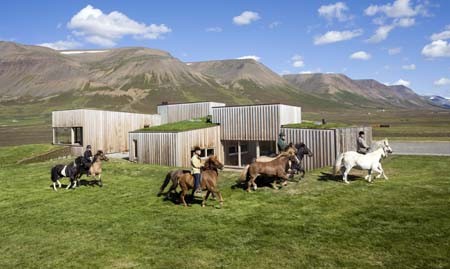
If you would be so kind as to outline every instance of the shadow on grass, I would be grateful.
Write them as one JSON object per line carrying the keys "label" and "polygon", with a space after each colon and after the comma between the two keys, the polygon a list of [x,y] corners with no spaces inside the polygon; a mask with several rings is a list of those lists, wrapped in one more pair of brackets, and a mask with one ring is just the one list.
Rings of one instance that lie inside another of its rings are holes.
{"label": "shadow on grass", "polygon": [[[275,177],[267,176],[261,176],[263,175],[256,177],[255,183],[256,183],[258,188],[266,187],[273,188],[272,184],[276,179]],[[247,188],[247,181],[237,181],[236,184],[232,185],[230,189],[241,189],[245,191]],[[304,178],[300,177],[298,179],[292,178],[289,179],[288,182],[293,182],[297,183],[299,182]],[[278,187],[280,187],[280,182],[277,182]]]}
{"label": "shadow on grass", "polygon": [[[174,204],[175,205],[179,205],[183,203],[181,203],[180,194],[182,192],[173,192],[169,193],[162,193],[161,196],[163,196],[163,201],[166,202],[170,202]],[[194,204],[198,204],[201,205],[202,203],[202,198],[200,197],[196,197],[191,193],[190,193],[185,196],[186,203],[190,206]],[[203,195],[206,195],[206,191],[203,191]],[[211,200],[212,196],[211,194],[208,200]]]}
{"label": "shadow on grass", "polygon": [[[331,173],[327,173],[321,172],[317,180],[320,181],[330,181],[343,182],[342,177],[342,175],[334,175]],[[362,179],[361,177],[353,175],[348,175],[347,178],[348,181],[354,181]]]}

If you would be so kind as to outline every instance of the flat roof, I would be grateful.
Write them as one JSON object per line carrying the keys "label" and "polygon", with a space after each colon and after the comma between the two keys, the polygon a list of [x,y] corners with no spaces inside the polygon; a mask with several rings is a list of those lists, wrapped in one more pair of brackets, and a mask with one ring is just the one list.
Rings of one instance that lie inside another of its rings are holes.
{"label": "flat roof", "polygon": [[[156,106],[168,106],[173,105],[188,104],[205,103],[219,103],[221,102],[209,101],[195,101],[191,102],[180,102],[164,104],[159,104]],[[220,103],[223,104],[225,103]]]}
{"label": "flat roof", "polygon": [[222,106],[212,107],[215,108],[221,108],[238,107],[255,106],[260,106],[277,105],[282,105],[296,107],[302,108],[298,106],[291,105],[280,103],[263,103],[261,104],[254,104],[238,105]]}
{"label": "flat roof", "polygon": [[134,112],[119,111],[105,110],[98,109],[92,108],[79,108],[81,109],[76,109],[58,110],[54,110],[51,112],[59,112],[76,111],[88,111],[105,112],[123,113],[132,114],[146,115],[157,116],[161,116],[158,114],[149,114]]}

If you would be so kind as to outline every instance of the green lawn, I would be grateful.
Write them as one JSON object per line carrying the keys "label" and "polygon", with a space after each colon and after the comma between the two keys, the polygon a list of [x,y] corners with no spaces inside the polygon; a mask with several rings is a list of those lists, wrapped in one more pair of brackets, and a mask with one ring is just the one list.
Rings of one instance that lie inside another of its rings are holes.
{"label": "green lawn", "polygon": [[315,122],[311,121],[304,121],[301,123],[295,123],[291,124],[283,125],[283,127],[288,128],[295,128],[314,129],[327,129],[342,128],[349,127],[353,126],[351,124],[339,123],[331,123],[329,122],[325,124],[315,124]]}
{"label": "green lawn", "polygon": [[144,128],[137,131],[139,132],[179,132],[192,130],[205,128],[217,126],[217,124],[206,122],[206,118],[199,118],[199,119],[180,121],[156,126],[152,126],[148,128]]}
{"label": "green lawn", "polygon": [[[225,200],[224,208],[216,209],[217,201],[210,201],[205,209],[198,204],[185,208],[155,196],[165,174],[171,168],[112,160],[104,166],[104,188],[83,186],[75,190],[61,190],[54,192],[50,187],[49,171],[52,165],[70,160],[52,161],[18,166],[14,162],[44,146],[10,148],[0,148],[2,164],[0,171],[0,268],[338,268],[450,268],[450,176],[448,172],[449,157],[392,156],[383,162],[389,181],[377,180],[371,185],[356,175],[348,186],[327,175],[329,168],[308,173],[306,179],[298,183],[292,183],[280,190],[261,188],[251,194],[232,187],[238,175],[231,172],[222,172],[219,185]],[[16,153],[17,157],[12,157],[11,152]]]}

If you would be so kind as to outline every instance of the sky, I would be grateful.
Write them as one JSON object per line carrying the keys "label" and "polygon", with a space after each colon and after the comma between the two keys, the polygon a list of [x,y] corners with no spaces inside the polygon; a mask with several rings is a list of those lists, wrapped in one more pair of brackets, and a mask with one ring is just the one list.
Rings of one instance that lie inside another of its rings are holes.
{"label": "sky", "polygon": [[57,1],[48,0],[34,1],[3,1],[0,13],[0,40],[32,45],[41,45],[61,50],[94,49],[103,49],[119,47],[140,46],[164,50],[183,61],[188,62],[248,57],[256,59],[279,74],[314,73],[343,73],[354,79],[372,78],[389,85],[403,84],[423,95],[439,95],[450,98],[450,1],[412,0],[366,0],[329,1],[283,0],[276,1],[260,0],[234,1],[230,0],[210,0],[118,1],[77,0]]}

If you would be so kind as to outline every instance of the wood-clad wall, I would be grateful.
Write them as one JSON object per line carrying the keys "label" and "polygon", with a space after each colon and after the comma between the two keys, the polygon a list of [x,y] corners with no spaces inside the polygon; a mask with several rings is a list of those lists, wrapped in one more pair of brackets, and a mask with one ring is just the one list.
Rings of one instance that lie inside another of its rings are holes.
{"label": "wood-clad wall", "polygon": [[94,151],[102,150],[108,153],[117,152],[124,152],[129,150],[128,137],[128,132],[148,126],[160,125],[161,120],[159,115],[152,115],[132,113],[105,111],[97,110],[80,109],[78,110],[56,111],[52,112],[52,127],[82,127],[83,135],[83,146],[91,145]]}
{"label": "wood-clad wall", "polygon": [[199,102],[197,103],[184,103],[178,104],[158,105],[157,110],[158,114],[161,115],[161,119],[163,124],[203,117],[207,116],[212,114],[212,107],[218,107],[225,106],[225,103],[207,102]]}
{"label": "wood-clad wall", "polygon": [[298,143],[302,142],[306,144],[309,149],[314,153],[314,157],[304,157],[303,164],[306,170],[310,170],[333,165],[338,154],[347,151],[356,151],[356,142],[359,131],[364,131],[366,135],[366,142],[370,145],[372,141],[372,127],[353,127],[349,128],[327,129],[309,129],[287,128],[282,128],[286,135],[286,142]]}
{"label": "wood-clad wall", "polygon": [[279,104],[270,104],[266,105],[231,106],[227,107],[217,107],[213,108],[213,122],[220,124],[221,130],[221,140],[231,140],[250,141],[254,140],[263,141],[273,141],[277,140],[281,125],[291,123],[301,122],[301,108],[297,107]]}
{"label": "wood-clad wall", "polygon": [[[207,128],[180,132],[133,132],[129,133],[129,142],[131,146],[130,151],[130,160],[144,163],[183,167],[190,167],[191,151],[197,146],[202,148],[214,149],[215,155],[219,156],[219,160],[223,160],[223,151],[220,140],[220,126],[216,126]],[[134,157],[135,152],[133,139],[137,142],[137,158]]]}

